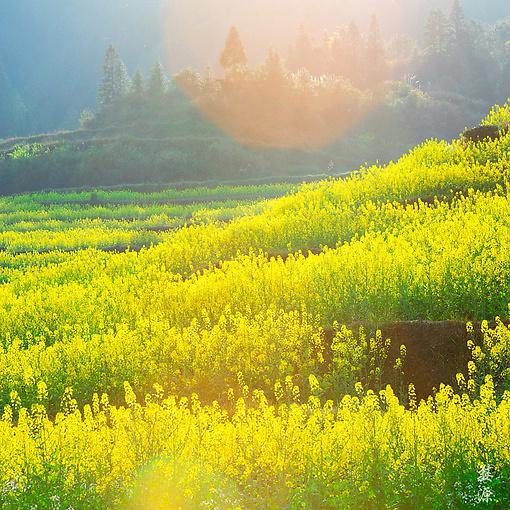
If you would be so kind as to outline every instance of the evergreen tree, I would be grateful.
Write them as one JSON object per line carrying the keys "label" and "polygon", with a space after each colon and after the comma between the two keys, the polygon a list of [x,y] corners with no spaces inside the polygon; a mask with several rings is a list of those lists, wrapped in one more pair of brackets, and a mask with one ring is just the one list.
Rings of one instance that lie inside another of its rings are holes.
{"label": "evergreen tree", "polygon": [[379,24],[376,16],[374,14],[371,19],[366,48],[366,60],[364,68],[366,73],[366,86],[373,86],[381,82],[386,78],[387,72],[387,68],[385,60],[385,53],[380,34]]}
{"label": "evergreen tree", "polygon": [[425,51],[427,54],[436,56],[444,54],[447,50],[447,44],[448,26],[446,18],[443,12],[439,9],[430,12],[426,25],[425,32]]}
{"label": "evergreen tree", "polygon": [[449,23],[450,25],[450,36],[451,44],[458,47],[464,43],[464,38],[466,30],[466,24],[464,14],[460,0],[454,0],[451,11]]}
{"label": "evergreen tree", "polygon": [[157,102],[162,100],[167,88],[167,80],[162,64],[158,61],[153,67],[150,75],[147,89],[147,93],[151,101]]}
{"label": "evergreen tree", "polygon": [[243,44],[238,31],[236,27],[231,27],[231,28],[226,41],[225,46],[220,58],[220,64],[225,71],[236,67],[246,65],[247,60]]}
{"label": "evergreen tree", "polygon": [[348,58],[347,59],[348,65],[346,74],[353,84],[360,87],[362,80],[362,49],[363,43],[360,31],[355,21],[351,21],[348,28],[347,35]]}
{"label": "evergreen tree", "polygon": [[[263,66],[261,70],[261,79],[260,83],[257,87],[258,91],[254,94],[256,99],[249,101],[254,107],[254,111],[249,113],[250,117],[254,119],[264,111],[263,118],[267,119],[273,116],[279,116],[283,105],[287,103],[289,98],[288,90],[286,86],[287,82],[287,77],[285,69],[280,56],[274,48],[270,48]],[[271,132],[271,128],[264,129],[266,135]]]}
{"label": "evergreen tree", "polygon": [[420,81],[425,84],[425,88],[438,89],[448,88],[452,86],[451,69],[451,57],[450,30],[449,21],[441,10],[437,9],[430,12],[426,23],[423,43],[424,45],[422,52],[422,65],[419,71],[420,77]]}
{"label": "evergreen tree", "polygon": [[472,27],[467,21],[464,14],[460,0],[454,0],[449,21],[449,47],[450,55],[453,59],[454,63],[460,59],[464,61],[466,65],[469,65],[469,60],[474,57],[475,47],[475,35],[473,34]]}
{"label": "evergreen tree", "polygon": [[304,68],[311,72],[312,74],[316,74],[316,66],[315,49],[310,35],[306,30],[302,24],[299,29],[295,44],[290,48],[288,61],[290,69],[297,72],[299,69]]}
{"label": "evergreen tree", "polygon": [[110,44],[106,52],[103,64],[103,77],[98,92],[98,101],[101,107],[104,108],[111,106],[128,91],[130,82],[126,67],[116,50],[114,46]]}
{"label": "evergreen tree", "polygon": [[348,33],[351,44],[359,44],[361,41],[361,34],[359,29],[355,21],[353,20],[352,20],[349,25],[348,29]]}
{"label": "evergreen tree", "polygon": [[143,97],[145,89],[145,82],[143,74],[138,70],[134,75],[132,80],[131,89],[131,93],[136,99],[140,99]]}
{"label": "evergreen tree", "polygon": [[492,41],[491,47],[493,59],[496,61],[500,68],[500,77],[498,81],[499,95],[498,101],[505,101],[509,95],[510,85],[510,19],[499,23],[495,26],[491,35]]}
{"label": "evergreen tree", "polygon": [[285,79],[285,71],[280,56],[274,48],[271,48],[268,53],[265,63],[264,68],[266,79],[272,83],[277,84],[281,84]]}
{"label": "evergreen tree", "polygon": [[330,54],[329,59],[331,70],[333,72],[337,75],[348,77],[348,61],[350,57],[348,49],[348,36],[345,28],[336,31],[330,39],[329,46],[329,50]]}
{"label": "evergreen tree", "polygon": [[138,70],[133,76],[130,85],[129,92],[127,98],[127,103],[130,108],[133,112],[140,112],[145,103],[145,93],[146,89],[145,80],[143,74]]}
{"label": "evergreen tree", "polygon": [[482,32],[482,28],[477,28],[466,20],[460,0],[454,0],[449,21],[449,49],[448,53],[449,63],[448,71],[455,86],[461,94],[482,97],[492,95],[489,81],[496,81],[489,78],[491,72],[490,65],[490,60],[484,49],[479,36]]}
{"label": "evergreen tree", "polygon": [[383,54],[383,50],[381,42],[380,33],[380,29],[378,21],[376,16],[372,14],[368,36],[367,45],[367,49],[370,55],[379,57]]}
{"label": "evergreen tree", "polygon": [[116,65],[117,87],[116,93],[119,98],[124,96],[130,91],[131,87],[131,79],[128,72],[127,67],[122,59],[119,58]]}

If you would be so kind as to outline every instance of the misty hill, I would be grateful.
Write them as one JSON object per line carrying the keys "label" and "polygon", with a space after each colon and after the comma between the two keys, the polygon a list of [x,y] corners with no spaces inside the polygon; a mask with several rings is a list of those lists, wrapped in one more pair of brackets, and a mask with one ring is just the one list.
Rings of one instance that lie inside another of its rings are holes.
{"label": "misty hill", "polygon": [[[245,40],[249,58],[256,63],[263,58],[269,46],[273,45],[284,54],[299,25],[304,22],[310,31],[320,33],[355,19],[361,25],[367,25],[371,11],[379,16],[383,32],[388,36],[403,32],[419,38],[423,29],[423,20],[432,8],[441,7],[448,12],[452,0],[323,0],[318,10],[314,0],[303,0],[298,3],[292,0],[245,2],[230,0],[191,0],[184,2],[133,0],[129,2],[122,0],[90,0],[86,2],[63,0],[2,0],[0,7],[0,61],[4,62],[6,74],[16,94],[15,103],[25,105],[30,122],[11,121],[0,135],[32,133],[76,126],[80,111],[95,104],[95,88],[100,75],[100,61],[105,48],[110,41],[115,43],[132,71],[138,68],[146,70],[159,56],[171,74],[189,66],[200,69],[210,64],[215,66],[228,28],[233,24],[238,26]],[[479,21],[492,23],[510,15],[510,4],[505,0],[463,0],[466,15]]]}

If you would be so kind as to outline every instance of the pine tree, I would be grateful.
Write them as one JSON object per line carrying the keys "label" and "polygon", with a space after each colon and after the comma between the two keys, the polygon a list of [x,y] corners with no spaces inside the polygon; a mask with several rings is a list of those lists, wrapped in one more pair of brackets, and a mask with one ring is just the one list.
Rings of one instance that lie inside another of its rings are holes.
{"label": "pine tree", "polygon": [[225,71],[236,67],[245,65],[247,62],[245,51],[236,26],[231,28],[226,41],[225,46],[220,58],[220,64]]}
{"label": "pine tree", "polygon": [[461,32],[464,26],[465,21],[464,14],[460,0],[454,0],[452,7],[452,10],[450,16],[450,21],[453,32],[457,34]]}
{"label": "pine tree", "polygon": [[130,82],[126,67],[116,50],[114,46],[110,44],[106,52],[103,64],[103,77],[98,92],[98,101],[101,107],[104,108],[111,106],[121,97],[126,94],[129,89]]}
{"label": "pine tree", "polygon": [[438,9],[430,12],[426,25],[425,32],[425,50],[428,54],[436,56],[445,53],[447,49],[446,45],[447,37],[447,21],[443,12]]}
{"label": "pine tree", "polygon": [[460,0],[454,0],[454,1],[450,15],[449,24],[449,32],[450,46],[453,51],[461,49],[467,42],[467,27],[464,14]]}
{"label": "pine tree", "polygon": [[140,99],[143,97],[145,89],[145,82],[143,74],[138,70],[134,75],[132,80],[131,89],[131,93],[136,99]]}
{"label": "pine tree", "polygon": [[123,60],[119,58],[116,64],[116,93],[119,98],[127,94],[131,88],[132,83],[126,66]]}
{"label": "pine tree", "polygon": [[347,53],[348,53],[346,73],[347,76],[355,86],[360,86],[362,83],[362,65],[363,43],[362,37],[359,29],[355,21],[351,21],[348,28],[347,35]]}
{"label": "pine tree", "polygon": [[380,34],[379,24],[376,16],[372,15],[367,41],[365,69],[367,78],[366,83],[367,86],[373,86],[381,82],[386,78],[387,68],[385,58],[385,53]]}
{"label": "pine tree", "polygon": [[306,30],[302,24],[299,29],[295,44],[290,48],[288,61],[290,69],[297,72],[299,69],[304,68],[308,70],[313,74],[315,70],[315,49],[310,35]]}
{"label": "pine tree", "polygon": [[151,100],[157,101],[162,99],[166,91],[167,81],[162,64],[158,61],[153,67],[150,75],[147,90],[147,94]]}
{"label": "pine tree", "polygon": [[367,48],[369,53],[374,56],[379,56],[383,53],[383,49],[381,44],[379,23],[376,16],[372,15],[368,36],[367,44]]}
{"label": "pine tree", "polygon": [[349,25],[348,30],[349,37],[352,43],[359,43],[361,40],[361,36],[360,31],[355,21],[353,20],[352,20]]}
{"label": "pine tree", "polygon": [[271,82],[275,84],[282,83],[285,78],[285,71],[280,56],[274,48],[271,48],[268,53],[265,63],[264,68],[266,79]]}

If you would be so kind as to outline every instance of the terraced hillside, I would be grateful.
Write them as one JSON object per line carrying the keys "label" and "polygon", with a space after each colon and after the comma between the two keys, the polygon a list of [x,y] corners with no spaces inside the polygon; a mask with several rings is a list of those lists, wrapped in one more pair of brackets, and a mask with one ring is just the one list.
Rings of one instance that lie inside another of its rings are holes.
{"label": "terraced hillside", "polygon": [[[85,129],[0,140],[0,195],[56,189],[109,187],[137,189],[145,191],[172,186],[189,187],[216,186],[220,183],[252,185],[285,182],[299,182],[312,178],[307,175],[314,168],[312,179],[345,172],[348,167],[328,149],[313,151],[304,149],[284,150],[241,146],[218,129],[206,126],[204,131],[193,125],[193,129],[154,122],[147,125],[140,123],[115,128]],[[345,142],[346,147],[342,150],[347,159],[354,157],[355,150],[349,149],[349,143]],[[329,168],[333,158],[338,162],[335,169]]]}
{"label": "terraced hillside", "polygon": [[[510,196],[508,192],[510,134],[478,143],[429,141],[388,166],[364,168],[347,178],[293,186],[207,189],[153,193],[118,192],[56,193],[7,197],[0,202],[0,408],[0,502],[3,508],[29,508],[34,502],[47,504],[36,508],[218,508],[222,509],[453,508],[507,508],[510,504],[510,332],[505,324],[510,300]],[[496,108],[485,122],[502,126],[510,124],[510,107]]]}

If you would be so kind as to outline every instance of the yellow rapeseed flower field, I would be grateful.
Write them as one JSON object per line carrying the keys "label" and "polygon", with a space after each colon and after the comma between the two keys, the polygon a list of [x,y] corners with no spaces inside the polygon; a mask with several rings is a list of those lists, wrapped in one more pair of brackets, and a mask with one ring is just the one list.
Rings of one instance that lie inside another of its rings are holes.
{"label": "yellow rapeseed flower field", "polygon": [[[507,317],[510,300],[510,191],[508,187],[510,139],[508,134],[496,140],[479,143],[429,141],[392,164],[361,169],[348,178],[294,186],[224,188],[138,195],[129,192],[25,195],[0,199],[0,509],[95,509],[510,509],[510,331],[504,320],[474,326],[471,322]],[[471,361],[459,360],[456,375],[420,401],[413,385],[403,385],[408,348],[390,343],[377,328],[389,322],[463,320]],[[485,122],[510,124],[510,107],[495,108]],[[363,325],[375,325],[373,335]]]}

